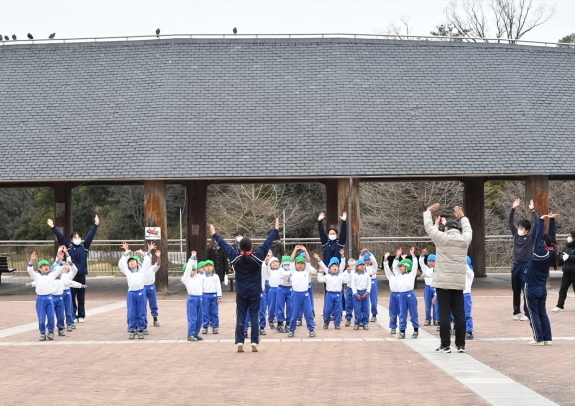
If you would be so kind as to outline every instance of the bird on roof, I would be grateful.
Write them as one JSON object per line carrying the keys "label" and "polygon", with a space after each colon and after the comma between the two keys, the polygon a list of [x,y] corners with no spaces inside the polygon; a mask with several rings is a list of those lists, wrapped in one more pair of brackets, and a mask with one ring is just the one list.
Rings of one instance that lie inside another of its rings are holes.
{"label": "bird on roof", "polygon": [[17,38],[15,34],[13,34],[12,37],[13,40],[17,40]]}
{"label": "bird on roof", "polygon": [[159,27],[156,31],[156,35],[158,39],[159,37],[160,31]]}
{"label": "bird on roof", "polygon": [[53,33],[49,35],[49,39],[54,39],[55,35],[55,33]]}
{"label": "bird on roof", "polygon": [[233,34],[236,35],[237,33],[237,29],[235,26],[233,29]]}
{"label": "bird on roof", "polygon": [[9,41],[9,37],[7,36],[8,35],[4,36],[4,39],[7,41]]}
{"label": "bird on roof", "polygon": [[33,34],[28,33],[27,36],[30,40],[33,40],[34,39],[32,35]]}

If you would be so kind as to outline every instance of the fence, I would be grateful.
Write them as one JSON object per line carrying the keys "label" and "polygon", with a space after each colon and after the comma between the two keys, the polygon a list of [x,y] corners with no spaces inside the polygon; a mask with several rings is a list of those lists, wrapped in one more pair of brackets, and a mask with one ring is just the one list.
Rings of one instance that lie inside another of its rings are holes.
{"label": "fence", "polygon": [[[53,258],[55,254],[54,242],[50,240],[37,240],[33,241],[0,241],[0,255],[8,256],[10,266],[21,272],[25,271],[31,251],[37,251],[39,258]],[[89,270],[91,275],[120,275],[117,264],[121,255],[120,240],[94,240],[90,248],[89,263]],[[380,263],[385,251],[389,251],[394,255],[397,248],[402,247],[406,253],[412,245],[420,250],[426,248],[433,253],[435,248],[428,237],[361,237],[361,246],[370,250]],[[512,262],[512,235],[491,235],[486,237],[486,264],[488,272],[500,272],[509,270]],[[169,247],[168,256],[169,272],[176,275],[181,273],[182,264],[187,261],[186,252],[186,240],[171,239],[167,241]],[[284,244],[286,254],[290,253],[296,245],[301,244],[306,246],[312,256],[315,252],[321,256],[321,245],[318,238],[286,238]],[[134,250],[146,247],[143,240],[127,241]],[[255,245],[261,244],[264,239],[253,239]],[[558,235],[558,240],[566,239],[566,235]],[[200,259],[204,256],[199,253]],[[231,244],[234,240],[228,240]]]}

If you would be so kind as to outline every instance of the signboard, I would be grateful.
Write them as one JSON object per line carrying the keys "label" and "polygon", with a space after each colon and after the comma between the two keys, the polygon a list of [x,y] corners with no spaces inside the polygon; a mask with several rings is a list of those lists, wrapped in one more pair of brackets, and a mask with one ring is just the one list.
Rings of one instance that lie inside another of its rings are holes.
{"label": "signboard", "polygon": [[160,240],[161,238],[161,228],[159,227],[145,227],[145,239],[150,240]]}
{"label": "signboard", "polygon": [[192,236],[196,236],[199,235],[199,224],[192,224],[191,227],[191,234]]}

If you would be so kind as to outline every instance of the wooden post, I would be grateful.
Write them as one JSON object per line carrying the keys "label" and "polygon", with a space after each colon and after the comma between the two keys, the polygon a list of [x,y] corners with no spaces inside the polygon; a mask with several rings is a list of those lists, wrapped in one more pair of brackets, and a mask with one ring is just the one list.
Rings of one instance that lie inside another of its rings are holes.
{"label": "wooden post", "polygon": [[351,250],[351,254],[353,258],[358,258],[360,250],[360,241],[359,226],[360,222],[359,203],[359,179],[347,178],[342,179],[338,179],[338,216],[345,211],[348,213],[348,234],[347,245]]}
{"label": "wooden post", "polygon": [[338,198],[338,179],[329,179],[324,181],[326,192],[326,224],[325,222],[326,231],[331,227],[337,227],[339,221],[339,217],[341,213],[338,206],[339,203]]}
{"label": "wooden post", "polygon": [[[549,210],[549,201],[548,196],[549,188],[548,177],[544,175],[537,175],[533,176],[527,176],[525,179],[525,197],[524,206],[526,218],[531,221],[531,213],[528,208],[529,202],[533,198],[535,208],[540,215],[548,214]],[[548,232],[548,218],[545,221],[545,232]]]}
{"label": "wooden post", "polygon": [[485,235],[485,205],[484,182],[484,178],[478,177],[464,178],[464,212],[470,222],[473,232],[473,238],[468,250],[468,255],[472,258],[475,276],[482,277],[486,277],[486,258]]}
{"label": "wooden post", "polygon": [[[73,232],[72,215],[72,190],[74,186],[72,184],[64,182],[60,182],[53,184],[55,203],[55,212],[54,223],[56,228],[57,226],[66,238],[70,238],[70,234]],[[57,240],[55,240],[55,248],[57,249],[59,244]]]}
{"label": "wooden post", "polygon": [[[145,227],[161,227],[161,238],[158,240],[146,240],[146,243],[151,242],[156,243],[157,247],[162,253],[160,260],[160,268],[156,275],[156,283],[157,291],[161,293],[169,293],[168,288],[168,240],[166,200],[166,181],[149,180],[144,182]],[[147,247],[142,249],[146,251]]]}
{"label": "wooden post", "polygon": [[208,182],[197,180],[195,181],[190,181],[186,183],[187,202],[187,232],[186,236],[187,246],[187,257],[189,257],[191,251],[194,250],[198,252],[199,259],[205,259],[207,248],[207,243],[208,233],[206,229],[207,225],[207,194]]}

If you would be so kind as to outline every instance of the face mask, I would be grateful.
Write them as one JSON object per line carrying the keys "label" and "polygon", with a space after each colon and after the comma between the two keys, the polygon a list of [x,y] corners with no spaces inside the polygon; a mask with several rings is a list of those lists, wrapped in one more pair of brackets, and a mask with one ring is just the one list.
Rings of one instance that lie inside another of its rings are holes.
{"label": "face mask", "polygon": [[331,234],[328,236],[329,240],[334,241],[337,239],[337,235]]}
{"label": "face mask", "polygon": [[569,243],[573,242],[573,238],[570,236],[567,237],[567,242]]}
{"label": "face mask", "polygon": [[72,241],[74,245],[80,245],[82,240],[80,239],[73,239]]}
{"label": "face mask", "polygon": [[287,271],[291,270],[290,269],[289,265],[283,265],[283,269]]}
{"label": "face mask", "polygon": [[525,231],[521,229],[517,229],[519,230],[517,232],[519,236],[523,236],[525,235]]}
{"label": "face mask", "polygon": [[239,243],[243,238],[244,237],[236,237],[236,241]]}

